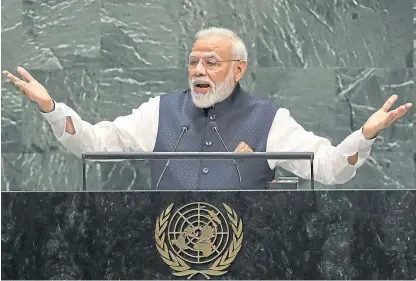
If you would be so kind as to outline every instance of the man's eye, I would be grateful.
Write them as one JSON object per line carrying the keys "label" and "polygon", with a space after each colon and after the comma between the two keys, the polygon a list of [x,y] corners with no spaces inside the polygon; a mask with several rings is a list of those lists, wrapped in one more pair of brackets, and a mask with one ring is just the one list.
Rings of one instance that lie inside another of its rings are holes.
{"label": "man's eye", "polygon": [[218,63],[214,60],[207,60],[206,63],[208,65],[213,66],[217,64]]}
{"label": "man's eye", "polygon": [[199,60],[190,60],[189,63],[191,65],[197,65]]}

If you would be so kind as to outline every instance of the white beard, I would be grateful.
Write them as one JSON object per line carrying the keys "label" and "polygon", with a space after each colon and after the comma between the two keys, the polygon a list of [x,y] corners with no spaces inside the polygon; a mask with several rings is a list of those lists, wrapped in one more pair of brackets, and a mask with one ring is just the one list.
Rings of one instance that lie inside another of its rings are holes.
{"label": "white beard", "polygon": [[193,82],[190,78],[189,83],[190,87],[193,101],[196,106],[200,108],[207,108],[213,106],[218,103],[221,102],[230,96],[235,86],[234,83],[234,76],[231,70],[222,83],[218,83],[216,86],[210,79],[204,79],[202,80],[195,77],[194,81],[210,83],[211,89],[208,93],[204,94],[200,94],[195,91],[192,82]]}

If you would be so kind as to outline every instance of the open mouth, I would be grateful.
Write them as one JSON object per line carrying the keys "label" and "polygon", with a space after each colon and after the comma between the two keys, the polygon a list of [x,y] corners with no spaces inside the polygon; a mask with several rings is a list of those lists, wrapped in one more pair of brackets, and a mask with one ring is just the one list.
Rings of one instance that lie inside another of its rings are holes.
{"label": "open mouth", "polygon": [[196,83],[194,84],[196,88],[205,89],[210,87],[210,84],[208,83]]}

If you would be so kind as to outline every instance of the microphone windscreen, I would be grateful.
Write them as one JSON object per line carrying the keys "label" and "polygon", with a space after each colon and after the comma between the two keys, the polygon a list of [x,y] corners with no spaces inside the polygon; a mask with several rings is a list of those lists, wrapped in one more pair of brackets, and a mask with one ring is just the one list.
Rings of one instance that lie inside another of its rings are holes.
{"label": "microphone windscreen", "polygon": [[214,121],[210,121],[209,123],[209,127],[210,126],[213,131],[215,129],[213,128],[218,128],[218,124]]}
{"label": "microphone windscreen", "polygon": [[188,118],[180,118],[181,126],[181,128],[186,128],[186,131],[189,130],[190,126],[190,122],[186,119]]}

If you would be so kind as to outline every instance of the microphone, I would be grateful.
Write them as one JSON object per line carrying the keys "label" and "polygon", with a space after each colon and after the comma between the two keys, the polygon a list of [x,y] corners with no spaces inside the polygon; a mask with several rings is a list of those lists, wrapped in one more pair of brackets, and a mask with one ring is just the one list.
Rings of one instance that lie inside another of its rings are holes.
{"label": "microphone", "polygon": [[[210,120],[209,125],[212,129],[217,135],[226,151],[229,152],[229,151],[219,132],[218,130],[218,126],[216,122]],[[231,159],[235,167],[239,178],[240,188],[241,189],[243,189],[242,184],[242,180],[240,172],[238,168],[238,166],[235,160],[233,159]]]}
{"label": "microphone", "polygon": [[[172,152],[175,152],[184,134],[188,131],[190,126],[187,124],[182,126],[182,130],[177,142]],[[162,172],[159,178],[156,186],[156,190],[157,190],[165,172],[170,162],[170,159],[168,159],[167,163],[166,163]]]}

